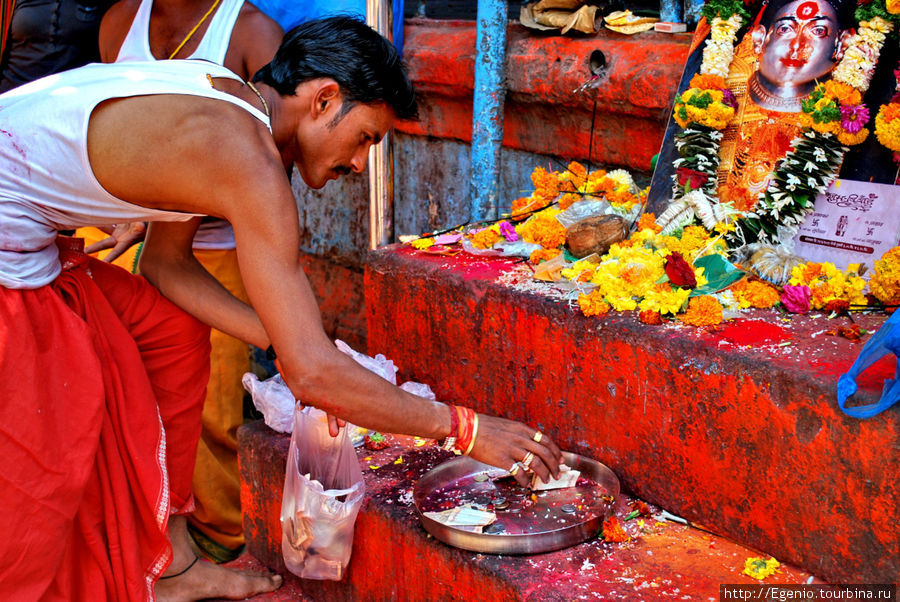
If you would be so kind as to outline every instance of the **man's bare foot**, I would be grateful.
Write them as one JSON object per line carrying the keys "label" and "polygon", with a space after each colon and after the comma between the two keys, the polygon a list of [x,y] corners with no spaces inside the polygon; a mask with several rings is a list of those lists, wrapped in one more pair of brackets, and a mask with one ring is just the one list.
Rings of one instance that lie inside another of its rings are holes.
{"label": "man's bare foot", "polygon": [[155,589],[156,599],[161,602],[185,602],[209,598],[244,599],[260,593],[273,591],[281,586],[282,580],[280,575],[256,573],[223,567],[206,561],[200,561],[182,575],[157,582]]}
{"label": "man's bare foot", "polygon": [[182,574],[176,575],[192,564],[196,558],[190,547],[185,518],[181,516],[171,516],[169,523],[169,535],[172,543],[174,556],[173,561],[163,577],[172,576],[169,580],[164,578],[157,582],[155,589],[155,595],[160,602],[185,602],[210,598],[243,599],[261,593],[273,591],[281,586],[282,580],[280,575],[252,572],[228,568],[203,561],[197,562]]}

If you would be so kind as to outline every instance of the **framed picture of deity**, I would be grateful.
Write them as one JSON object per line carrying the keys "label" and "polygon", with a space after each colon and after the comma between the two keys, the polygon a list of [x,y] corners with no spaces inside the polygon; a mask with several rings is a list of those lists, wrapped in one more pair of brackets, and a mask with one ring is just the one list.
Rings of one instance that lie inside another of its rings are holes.
{"label": "framed picture of deity", "polygon": [[[657,216],[657,223],[670,232],[697,222],[710,228],[719,222],[734,225],[726,235],[731,248],[764,243],[794,248],[806,219],[816,212],[818,222],[839,233],[851,231],[837,226],[855,219],[862,234],[889,246],[896,244],[900,227],[900,189],[897,185],[900,156],[900,110],[897,30],[900,25],[900,0],[770,0],[749,6],[737,0],[711,0],[706,3],[691,46],[649,192],[647,208]],[[857,237],[856,242],[828,240],[829,253],[873,247]],[[797,246],[806,254],[816,255],[817,243]],[[806,231],[804,243],[821,238]]]}

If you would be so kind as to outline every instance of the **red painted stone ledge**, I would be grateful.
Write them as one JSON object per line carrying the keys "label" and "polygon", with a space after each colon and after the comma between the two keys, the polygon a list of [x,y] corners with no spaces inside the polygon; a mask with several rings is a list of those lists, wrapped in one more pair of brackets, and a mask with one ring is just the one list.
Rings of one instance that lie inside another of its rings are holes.
{"label": "red painted stone ledge", "polygon": [[[851,364],[861,346],[824,333],[839,323],[802,316],[783,323],[773,312],[758,312],[744,330],[759,333],[752,349],[728,340],[728,329],[712,334],[686,327],[641,325],[630,313],[590,319],[553,299],[515,290],[494,282],[498,275],[512,268],[511,262],[461,255],[454,258],[429,256],[403,247],[372,253],[365,273],[369,353],[383,353],[401,368],[400,378],[429,383],[441,398],[537,425],[565,448],[601,460],[618,474],[626,491],[835,583],[884,583],[900,581],[900,482],[895,475],[900,462],[900,412],[895,408],[867,421],[843,416],[835,401],[835,381]],[[893,358],[878,365],[862,383],[861,403],[877,399],[882,378],[893,376]],[[862,326],[875,330],[884,318],[858,317]]]}
{"label": "red painted stone ledge", "polygon": [[[303,580],[285,572],[281,559],[281,536],[278,518],[289,437],[275,433],[260,421],[239,428],[239,452],[248,552],[262,564],[286,575],[284,590],[322,602],[354,600],[526,600],[536,602],[566,600],[607,600],[718,599],[720,584],[753,584],[758,582],[741,574],[746,559],[761,554],[735,543],[683,525],[646,518],[622,523],[632,540],[613,544],[594,539],[564,550],[528,556],[486,555],[453,548],[434,539],[422,529],[411,504],[411,491],[417,478],[449,456],[430,442],[418,448],[409,437],[394,437],[392,446],[379,452],[358,451],[367,487],[366,500],[356,522],[352,558],[345,578],[339,582]],[[806,583],[811,577],[808,573],[783,565],[781,572],[767,579],[766,583]],[[620,496],[614,513],[622,522],[630,511],[628,495]],[[255,599],[284,600],[278,592]]]}

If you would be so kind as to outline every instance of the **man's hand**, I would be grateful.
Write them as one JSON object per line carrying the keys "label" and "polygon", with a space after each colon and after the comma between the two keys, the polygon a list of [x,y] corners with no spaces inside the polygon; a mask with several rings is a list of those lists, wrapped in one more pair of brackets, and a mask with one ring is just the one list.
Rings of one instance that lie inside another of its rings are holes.
{"label": "man's hand", "polygon": [[558,478],[560,472],[559,467],[563,462],[561,451],[555,443],[539,431],[521,423],[488,415],[478,414],[479,423],[477,435],[470,456],[477,460],[504,469],[510,470],[519,463],[524,461],[528,462],[527,470],[513,470],[515,479],[525,488],[530,484],[531,478],[529,472],[533,472],[546,483],[551,476]]}
{"label": "man's hand", "polygon": [[110,263],[123,254],[132,246],[144,240],[146,232],[146,224],[142,222],[132,222],[134,223],[117,224],[109,237],[85,248],[85,253],[89,254],[93,254],[106,249],[112,249],[103,260]]}

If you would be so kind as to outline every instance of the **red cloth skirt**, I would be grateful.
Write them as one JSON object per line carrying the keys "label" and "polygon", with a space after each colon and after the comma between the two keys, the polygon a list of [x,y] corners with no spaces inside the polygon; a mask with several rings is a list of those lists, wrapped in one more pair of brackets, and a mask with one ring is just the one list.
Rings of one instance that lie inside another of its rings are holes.
{"label": "red cloth skirt", "polygon": [[145,279],[71,250],[62,250],[64,272],[50,285],[34,290],[0,289],[0,600],[153,600],[153,585],[172,560],[166,525],[170,514],[189,511],[192,503],[190,488],[209,366],[209,329],[167,300]]}

